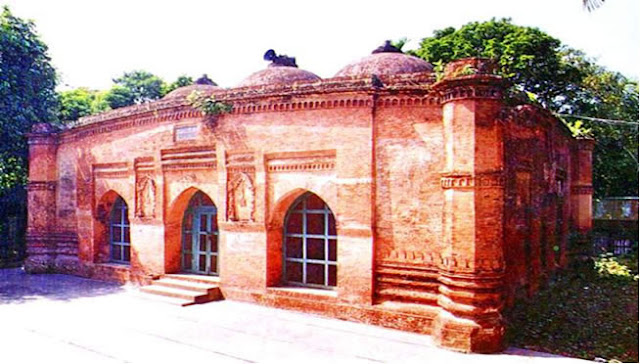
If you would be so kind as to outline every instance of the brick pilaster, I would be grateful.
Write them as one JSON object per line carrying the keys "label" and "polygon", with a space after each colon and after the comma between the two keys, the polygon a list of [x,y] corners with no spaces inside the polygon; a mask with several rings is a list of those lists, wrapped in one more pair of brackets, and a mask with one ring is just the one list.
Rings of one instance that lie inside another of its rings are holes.
{"label": "brick pilaster", "polygon": [[28,134],[29,152],[29,176],[27,188],[28,203],[27,244],[27,258],[25,262],[25,268],[31,272],[45,272],[53,269],[57,246],[56,240],[51,238],[55,229],[56,203],[55,199],[57,186],[56,179],[56,152],[57,146],[56,135],[49,124],[35,124],[32,133]]}
{"label": "brick pilaster", "polygon": [[592,178],[592,154],[595,143],[594,139],[583,138],[575,140],[572,152],[572,164],[571,187],[570,191],[571,197],[571,221],[572,227],[577,236],[571,249],[573,254],[587,253],[591,249],[589,235],[592,228],[592,197],[593,193]]}
{"label": "brick pilaster", "polygon": [[504,280],[503,213],[504,205],[504,168],[502,126],[498,119],[505,82],[499,77],[492,74],[491,63],[481,59],[465,59],[448,65],[444,80],[433,86],[442,96],[446,167],[442,174],[441,185],[445,198],[443,225],[443,240],[445,247],[439,273],[440,284],[438,301],[441,311],[435,321],[433,333],[437,344],[447,348],[468,352],[495,352],[503,349],[504,325],[502,316]]}

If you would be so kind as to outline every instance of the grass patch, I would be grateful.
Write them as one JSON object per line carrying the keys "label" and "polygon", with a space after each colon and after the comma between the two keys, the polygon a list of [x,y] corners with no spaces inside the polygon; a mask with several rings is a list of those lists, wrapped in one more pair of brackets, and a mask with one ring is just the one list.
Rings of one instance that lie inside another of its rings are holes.
{"label": "grass patch", "polygon": [[614,258],[610,256],[602,256],[580,264],[574,270],[562,272],[553,279],[530,300],[516,303],[513,309],[505,313],[508,322],[507,335],[510,345],[535,350],[592,360],[599,358],[609,361],[638,362],[638,343],[639,337],[638,314],[638,254],[632,257]]}

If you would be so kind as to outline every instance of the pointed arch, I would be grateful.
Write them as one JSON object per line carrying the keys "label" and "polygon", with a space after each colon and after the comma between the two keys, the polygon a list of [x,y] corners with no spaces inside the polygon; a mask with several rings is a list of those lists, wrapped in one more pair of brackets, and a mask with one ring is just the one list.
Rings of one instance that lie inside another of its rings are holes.
{"label": "pointed arch", "polygon": [[131,250],[130,225],[128,215],[128,206],[124,200],[119,196],[114,203],[110,214],[109,229],[109,237],[110,257],[109,261],[113,263],[130,264],[131,260]]}
{"label": "pointed arch", "polygon": [[217,245],[217,209],[214,200],[207,194],[199,189],[194,187],[190,187],[182,192],[170,205],[165,222],[165,271],[168,273],[175,273],[180,272],[183,268],[183,262],[185,258],[182,251],[183,245],[183,240],[185,237],[185,215],[190,209],[195,200],[199,200],[201,205],[211,205],[214,209],[214,221],[210,221],[208,229],[215,231]]}
{"label": "pointed arch", "polygon": [[284,221],[283,240],[283,282],[288,285],[302,286],[320,288],[331,288],[337,286],[337,236],[335,216],[324,200],[312,192],[306,192],[295,200],[288,210]]}
{"label": "pointed arch", "polygon": [[337,230],[335,216],[329,206],[319,194],[303,189],[296,189],[286,194],[280,199],[271,213],[268,225],[268,243],[267,284],[271,286],[284,285],[291,285],[318,288],[334,288],[337,284]]}
{"label": "pointed arch", "polygon": [[103,263],[112,262],[128,264],[131,260],[129,216],[130,212],[126,200],[117,192],[113,190],[109,190],[99,199],[94,212],[94,229],[93,252],[93,259],[95,263]]}

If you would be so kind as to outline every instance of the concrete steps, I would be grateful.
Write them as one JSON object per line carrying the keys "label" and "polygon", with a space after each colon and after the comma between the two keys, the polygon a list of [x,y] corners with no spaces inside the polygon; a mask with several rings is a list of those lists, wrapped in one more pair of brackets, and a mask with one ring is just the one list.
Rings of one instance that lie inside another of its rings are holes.
{"label": "concrete steps", "polygon": [[216,277],[203,276],[184,274],[171,274],[163,276],[159,279],[153,281],[151,285],[140,288],[140,291],[148,295],[152,295],[162,299],[161,301],[184,306],[206,303],[223,299],[219,286],[219,279]]}

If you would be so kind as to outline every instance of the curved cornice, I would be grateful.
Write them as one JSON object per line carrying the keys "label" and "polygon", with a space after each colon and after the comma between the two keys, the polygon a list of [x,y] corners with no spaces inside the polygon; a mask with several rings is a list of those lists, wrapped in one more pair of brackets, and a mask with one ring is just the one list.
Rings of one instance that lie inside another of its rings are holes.
{"label": "curved cornice", "polygon": [[[432,73],[380,77],[383,86],[375,85],[372,78],[358,78],[346,77],[329,79],[314,83],[298,85],[269,85],[215,90],[211,95],[221,102],[232,104],[233,108],[230,114],[248,114],[262,112],[277,112],[322,109],[372,107],[374,102],[371,95],[375,94],[379,96],[376,102],[376,107],[415,107],[438,104],[438,97],[430,89],[435,80]],[[162,99],[149,103],[130,106],[82,118],[76,123],[59,134],[63,142],[74,140],[119,130],[169,121],[176,121],[188,118],[198,118],[203,116],[201,112],[190,107],[185,99]]]}

